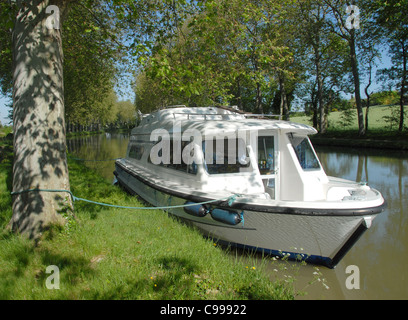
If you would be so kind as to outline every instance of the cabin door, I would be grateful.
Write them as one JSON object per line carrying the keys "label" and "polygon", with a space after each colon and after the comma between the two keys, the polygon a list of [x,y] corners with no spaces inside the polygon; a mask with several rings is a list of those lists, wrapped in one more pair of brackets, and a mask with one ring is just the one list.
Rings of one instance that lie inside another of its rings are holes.
{"label": "cabin door", "polygon": [[257,159],[259,171],[265,188],[265,192],[269,194],[272,199],[276,199],[276,186],[275,182],[276,176],[276,171],[275,140],[274,136],[261,135],[263,136],[258,136],[257,143]]}

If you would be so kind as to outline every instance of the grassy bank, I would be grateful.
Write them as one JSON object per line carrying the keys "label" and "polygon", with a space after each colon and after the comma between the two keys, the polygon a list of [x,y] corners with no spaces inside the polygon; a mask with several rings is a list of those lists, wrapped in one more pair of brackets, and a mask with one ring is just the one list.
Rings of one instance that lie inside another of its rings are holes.
{"label": "grassy bank", "polygon": [[[369,129],[375,131],[387,132],[387,131],[391,132],[397,129],[398,125],[388,120],[392,117],[392,112],[399,108],[399,106],[372,106],[369,110]],[[343,112],[339,111],[334,111],[330,112],[328,116],[329,130],[341,131],[342,130],[348,131],[349,130],[358,130],[358,123],[357,114],[356,110],[353,110],[352,117],[347,125],[344,125]],[[311,116],[302,115],[304,116],[297,116],[291,117],[291,121],[312,125]],[[366,111],[364,107],[364,116]]]}
{"label": "grassy bank", "polygon": [[[386,149],[403,150],[408,150],[408,131],[398,132],[398,125],[391,126],[391,122],[388,120],[392,115],[393,108],[399,108],[399,106],[376,106],[370,108],[369,119],[369,129],[365,136],[358,137],[358,124],[356,116],[350,122],[348,126],[342,124],[342,112],[331,112],[328,117],[329,126],[326,134],[318,134],[310,138],[315,145],[325,145],[345,147],[364,148]],[[311,116],[293,116],[290,120],[294,122],[312,125]]]}
{"label": "grassy bank", "polygon": [[[1,150],[3,157],[0,163],[0,299],[292,299],[294,294],[292,285],[282,282],[271,282],[263,268],[269,257],[261,261],[249,258],[233,257],[208,239],[204,239],[198,231],[184,225],[158,210],[135,211],[119,209],[109,209],[79,202],[75,203],[76,221],[72,220],[63,231],[48,230],[37,247],[23,237],[7,232],[5,227],[11,216],[11,148]],[[130,196],[81,164],[69,162],[72,192],[77,196],[89,199],[128,206],[142,206],[138,199]],[[46,288],[46,280],[51,275],[45,272],[48,265],[56,265],[60,271],[60,290],[50,290]]]}

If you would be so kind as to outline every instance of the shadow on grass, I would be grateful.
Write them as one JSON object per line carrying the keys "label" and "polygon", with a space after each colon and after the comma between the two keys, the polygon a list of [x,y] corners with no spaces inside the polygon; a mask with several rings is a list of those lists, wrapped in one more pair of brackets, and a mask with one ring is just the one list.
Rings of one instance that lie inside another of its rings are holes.
{"label": "shadow on grass", "polygon": [[4,267],[0,268],[0,299],[4,300],[17,299],[44,299],[56,297],[46,287],[46,281],[50,274],[46,273],[46,268],[51,265],[57,266],[60,273],[60,286],[62,290],[58,290],[58,298],[63,299],[67,299],[71,298],[77,284],[85,278],[93,275],[96,271],[90,266],[90,261],[82,257],[68,253],[51,251],[45,247],[37,247],[30,241],[11,234],[8,235],[4,233],[0,239],[4,241],[3,245],[7,248],[2,248],[4,260]]}
{"label": "shadow on grass", "polygon": [[200,268],[186,258],[167,257],[160,257],[152,263],[158,266],[147,275],[143,275],[138,278],[138,275],[129,275],[126,281],[117,286],[110,286],[105,290],[99,290],[92,295],[92,299],[112,300],[113,299],[151,299],[158,300],[181,299],[187,299],[196,298],[195,293],[195,281],[194,274],[200,272]]}

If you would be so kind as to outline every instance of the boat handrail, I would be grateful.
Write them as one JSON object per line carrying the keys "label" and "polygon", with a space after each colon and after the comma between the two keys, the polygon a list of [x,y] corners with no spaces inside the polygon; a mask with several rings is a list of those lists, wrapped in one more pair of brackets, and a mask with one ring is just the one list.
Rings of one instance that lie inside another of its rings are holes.
{"label": "boat handrail", "polygon": [[282,115],[266,114],[242,114],[238,113],[226,114],[204,113],[182,113],[174,112],[173,114],[174,120],[176,117],[176,115],[183,115],[187,116],[187,119],[190,119],[190,116],[203,116],[205,121],[206,119],[207,121],[207,116],[219,116],[223,119],[226,117],[243,117],[241,116],[248,117],[278,117],[280,121],[281,119],[282,121]]}
{"label": "boat handrail", "polygon": [[210,116],[215,117],[213,116],[221,117],[223,120],[225,117],[236,116],[242,116],[245,114],[233,114],[235,113],[230,114],[206,113],[180,113],[174,112],[173,114],[174,120],[176,117],[176,115],[182,115],[187,116],[187,119],[190,119],[190,116],[203,116],[205,121],[206,119],[207,121],[207,116]]}
{"label": "boat handrail", "polygon": [[174,108],[186,108],[186,105],[168,105],[170,106],[160,107],[159,110],[164,110]]}
{"label": "boat handrail", "polygon": [[244,114],[245,117],[278,117],[280,121],[281,119],[282,121],[282,115],[272,114]]}

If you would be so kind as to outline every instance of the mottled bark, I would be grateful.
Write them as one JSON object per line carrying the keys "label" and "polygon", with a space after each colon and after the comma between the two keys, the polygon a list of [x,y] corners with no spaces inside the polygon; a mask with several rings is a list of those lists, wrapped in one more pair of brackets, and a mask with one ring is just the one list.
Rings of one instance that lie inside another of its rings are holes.
{"label": "mottled bark", "polygon": [[[17,16],[13,33],[13,86],[14,165],[13,170],[13,191],[18,192],[30,189],[47,189],[70,190],[68,171],[66,159],[66,145],[64,111],[63,78],[63,58],[61,38],[61,33],[57,21],[50,21],[52,14],[57,18],[57,13],[46,9],[51,5],[64,3],[53,3],[49,1],[27,1],[18,3],[20,9]],[[63,224],[65,220],[60,214],[72,208],[70,195],[64,191],[55,193],[40,191],[32,191],[13,195],[13,214],[10,224],[13,231],[27,234],[30,238],[37,239],[45,229],[54,224]]]}

